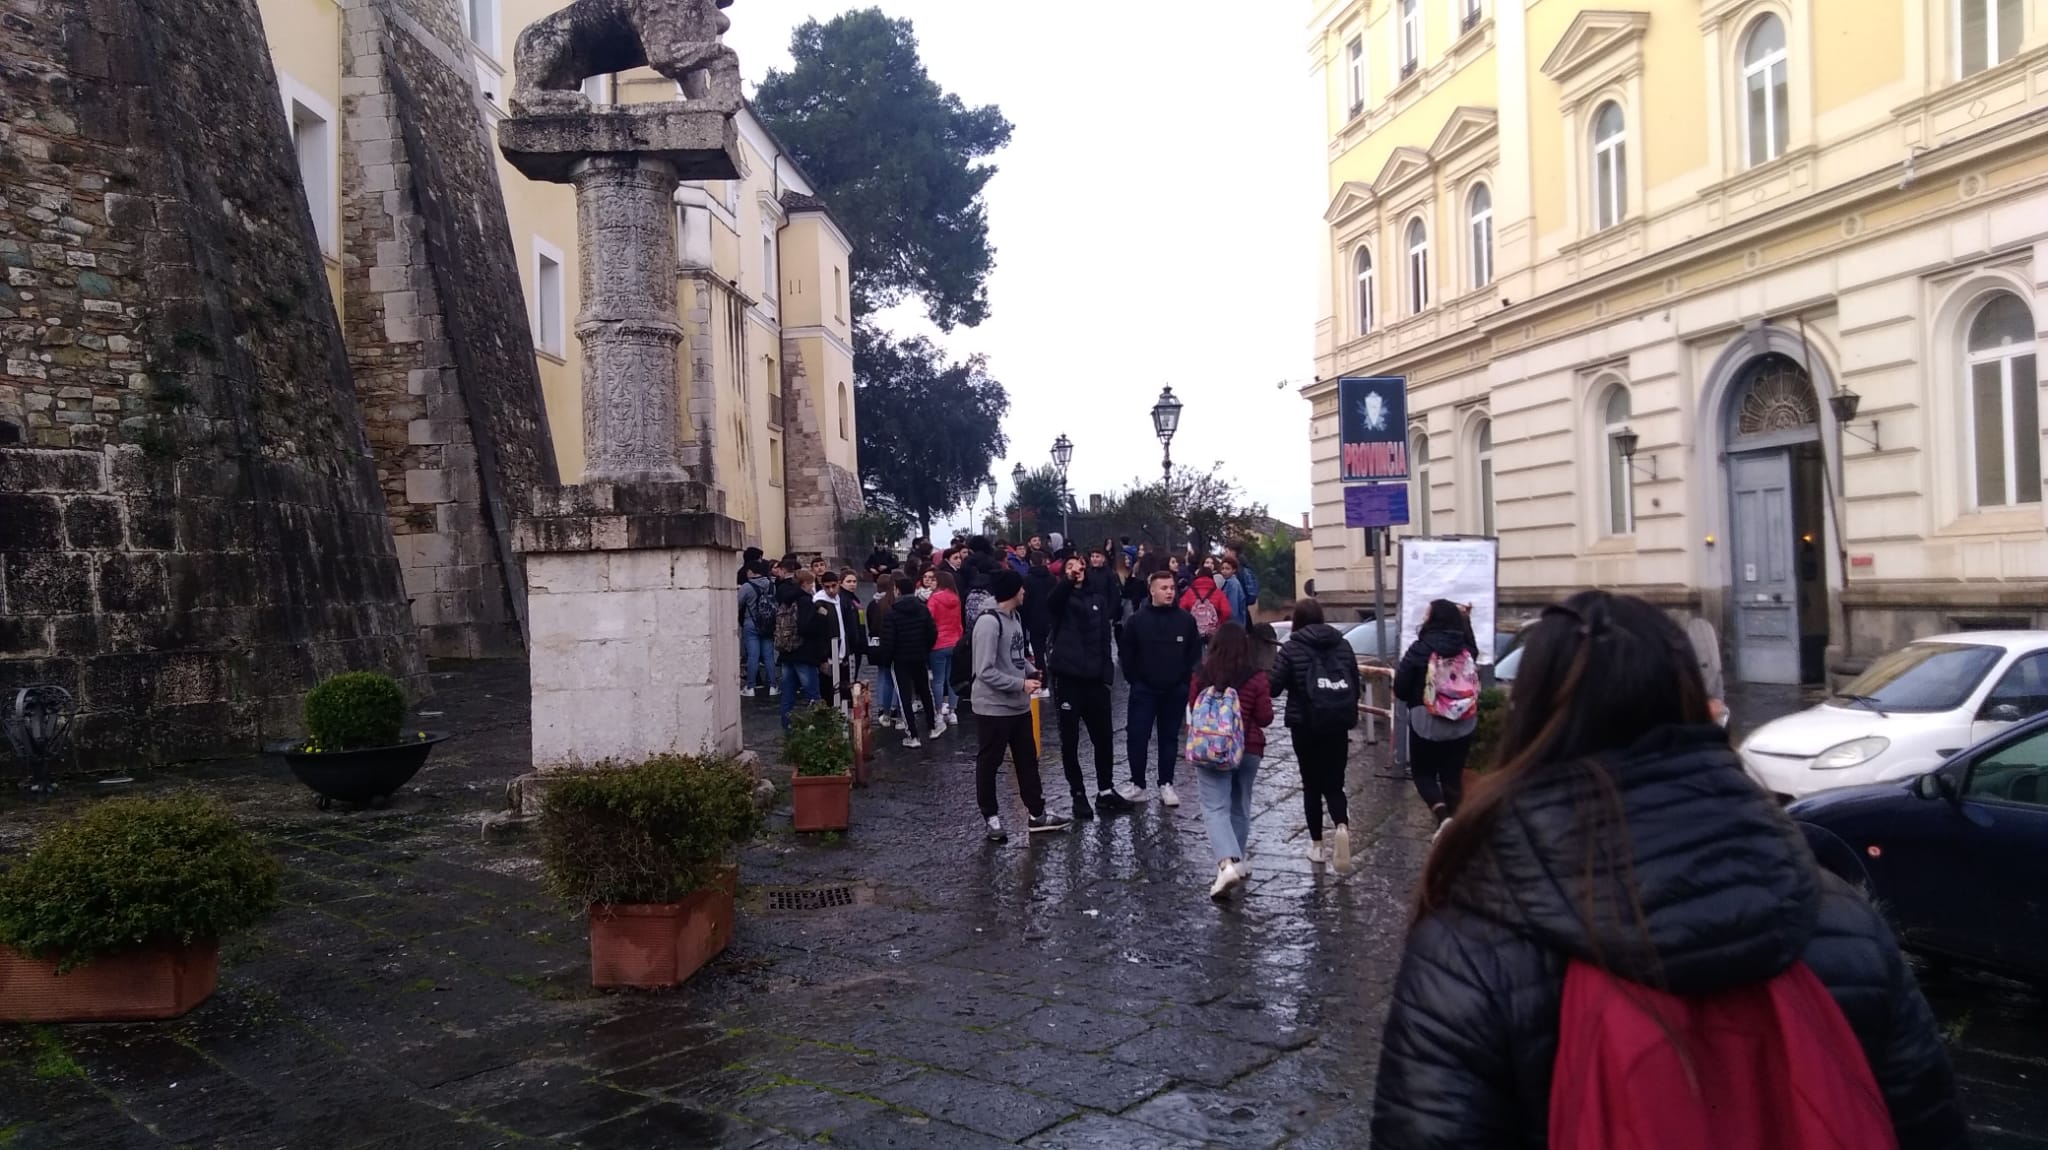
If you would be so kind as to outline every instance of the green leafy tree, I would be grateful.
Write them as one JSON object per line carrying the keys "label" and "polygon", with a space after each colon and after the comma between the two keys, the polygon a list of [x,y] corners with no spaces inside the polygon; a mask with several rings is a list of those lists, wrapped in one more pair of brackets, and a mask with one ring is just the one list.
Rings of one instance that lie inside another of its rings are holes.
{"label": "green leafy tree", "polygon": [[1125,535],[1176,551],[1190,546],[1199,554],[1205,554],[1221,541],[1249,537],[1266,512],[1262,505],[1244,502],[1243,491],[1224,474],[1220,461],[1204,471],[1178,465],[1165,482],[1134,482],[1131,487],[1107,497],[1101,517],[1118,537]]}
{"label": "green leafy tree", "polygon": [[1009,143],[1012,127],[996,106],[968,107],[957,95],[944,91],[926,72],[911,23],[869,8],[802,24],[792,36],[793,69],[771,71],[752,99],[755,112],[790,149],[853,242],[851,298],[856,318],[917,296],[941,330],[978,325],[989,313],[986,280],[994,265],[983,192],[997,168],[981,161]]}
{"label": "green leafy tree", "polygon": [[993,462],[1008,450],[1000,422],[1010,407],[1002,384],[987,376],[981,357],[946,364],[936,347],[921,337],[896,339],[865,323],[857,331],[855,400],[861,440],[863,485],[871,503],[918,523],[922,535],[930,535],[932,518],[970,502]]}
{"label": "green leafy tree", "polygon": [[1058,530],[1062,518],[1063,500],[1059,476],[1056,469],[1048,465],[1028,472],[1013,493],[1006,510],[1007,531],[1014,534],[1018,543],[1031,534]]}
{"label": "green leafy tree", "polygon": [[1297,578],[1293,533],[1284,527],[1268,536],[1256,536],[1243,540],[1240,549],[1240,558],[1253,569],[1260,582],[1259,600],[1262,606],[1274,609],[1294,598]]}

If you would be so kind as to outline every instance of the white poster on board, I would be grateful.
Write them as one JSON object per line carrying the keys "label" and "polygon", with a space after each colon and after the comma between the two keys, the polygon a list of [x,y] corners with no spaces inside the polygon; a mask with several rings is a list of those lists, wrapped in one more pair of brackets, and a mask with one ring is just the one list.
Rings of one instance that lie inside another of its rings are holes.
{"label": "white poster on board", "polygon": [[1494,659],[1493,640],[1497,610],[1498,539],[1491,538],[1435,538],[1411,537],[1400,539],[1400,644],[1396,655],[1404,653],[1415,640],[1432,600],[1443,599],[1471,606],[1471,621],[1482,665],[1490,665]]}

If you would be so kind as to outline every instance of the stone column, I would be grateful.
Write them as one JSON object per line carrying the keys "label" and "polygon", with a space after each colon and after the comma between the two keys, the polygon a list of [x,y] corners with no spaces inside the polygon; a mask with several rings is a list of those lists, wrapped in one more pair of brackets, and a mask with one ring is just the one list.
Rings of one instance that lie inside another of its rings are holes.
{"label": "stone column", "polygon": [[[577,193],[582,307],[575,326],[581,344],[586,468],[580,484],[540,489],[515,530],[515,548],[525,556],[529,601],[533,763],[538,772],[606,760],[633,761],[664,754],[740,751],[736,566],[745,528],[727,515],[717,489],[689,480],[682,463],[675,191],[682,180],[737,178],[737,132],[729,113],[676,103],[561,111],[550,104],[500,122],[499,145],[510,163],[531,178],[571,184]],[[527,808],[536,788],[519,787],[520,805]]]}

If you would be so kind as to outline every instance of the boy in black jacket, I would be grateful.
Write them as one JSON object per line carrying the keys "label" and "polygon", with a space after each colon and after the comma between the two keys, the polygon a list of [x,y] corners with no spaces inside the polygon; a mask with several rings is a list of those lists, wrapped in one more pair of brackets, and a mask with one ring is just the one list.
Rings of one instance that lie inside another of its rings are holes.
{"label": "boy in black jacket", "polygon": [[816,702],[822,699],[820,688],[820,666],[830,661],[832,644],[840,629],[837,604],[813,596],[818,581],[807,571],[798,571],[793,578],[777,588],[778,608],[793,608],[796,614],[799,642],[795,650],[786,654],[782,661],[781,704],[781,722],[786,731],[790,725],[790,717],[801,694],[806,702]]}
{"label": "boy in black jacket", "polygon": [[1073,798],[1073,818],[1084,821],[1094,818],[1079,760],[1079,735],[1084,723],[1096,757],[1096,805],[1105,816],[1129,811],[1132,804],[1114,789],[1111,632],[1121,598],[1096,584],[1081,558],[1070,557],[1064,561],[1064,576],[1047,596],[1051,633],[1046,665],[1052,678],[1065,773]]}
{"label": "boy in black jacket", "polygon": [[1172,785],[1191,679],[1202,649],[1194,617],[1177,606],[1174,576],[1170,571],[1155,571],[1148,580],[1149,601],[1125,622],[1117,653],[1129,688],[1127,732],[1131,790],[1120,793],[1133,802],[1142,799],[1146,786],[1146,758],[1155,733],[1159,744],[1160,802],[1171,808],[1180,804]]}
{"label": "boy in black jacket", "polygon": [[877,665],[892,675],[906,735],[904,746],[914,748],[921,745],[912,702],[920,703],[932,727],[931,736],[943,732],[944,725],[935,706],[931,688],[930,656],[937,639],[937,627],[925,602],[916,596],[916,584],[909,578],[897,578],[895,585],[898,597],[883,622],[877,657]]}

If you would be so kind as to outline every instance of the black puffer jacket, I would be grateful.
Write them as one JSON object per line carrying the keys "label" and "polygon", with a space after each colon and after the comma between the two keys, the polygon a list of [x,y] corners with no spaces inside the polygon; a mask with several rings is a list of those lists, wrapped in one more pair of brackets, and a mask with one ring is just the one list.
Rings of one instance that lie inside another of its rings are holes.
{"label": "black puffer jacket", "polygon": [[1462,651],[1468,651],[1477,659],[1478,652],[1467,627],[1463,631],[1440,627],[1421,631],[1398,663],[1392,692],[1398,701],[1414,707],[1423,706],[1431,656],[1436,655],[1448,660],[1454,658]]}
{"label": "black puffer jacket", "polygon": [[1356,659],[1342,633],[1328,623],[1317,623],[1294,630],[1275,656],[1269,679],[1271,693],[1276,697],[1285,694],[1284,723],[1291,730],[1304,728],[1309,722],[1309,686],[1319,666],[1346,675],[1357,690],[1358,678]]}
{"label": "black puffer jacket", "polygon": [[[1454,1147],[1545,1148],[1566,961],[1600,955],[1615,974],[1684,996],[1700,996],[1768,980],[1802,958],[1830,991],[1855,1032],[1888,1104],[1902,1150],[1966,1146],[1965,1123],[1955,1101],[1951,1068],[1928,1007],[1883,920],[1859,894],[1817,867],[1799,831],[1770,798],[1745,776],[1718,727],[1660,729],[1615,761],[1634,884],[1611,868],[1587,881],[1585,841],[1576,827],[1594,784],[1574,771],[1527,782],[1491,822],[1488,850],[1466,876],[1450,907],[1424,917],[1411,931],[1384,1034],[1370,1142],[1378,1150]],[[1637,897],[1645,926],[1586,922],[1582,906],[1627,906]]]}
{"label": "black puffer jacket", "polygon": [[1111,642],[1115,599],[1105,599],[1099,590],[1084,584],[1078,588],[1071,580],[1061,580],[1049,594],[1049,610],[1052,622],[1050,649],[1047,658],[1047,670],[1052,674],[1108,683],[1113,680]]}
{"label": "black puffer jacket", "polygon": [[1023,578],[1025,597],[1019,613],[1028,633],[1035,635],[1045,635],[1053,627],[1053,611],[1049,600],[1055,587],[1064,581],[1042,565],[1029,567]]}
{"label": "black puffer jacket", "polygon": [[876,661],[878,665],[915,664],[928,662],[937,639],[937,627],[926,603],[914,595],[898,597],[883,623]]}

